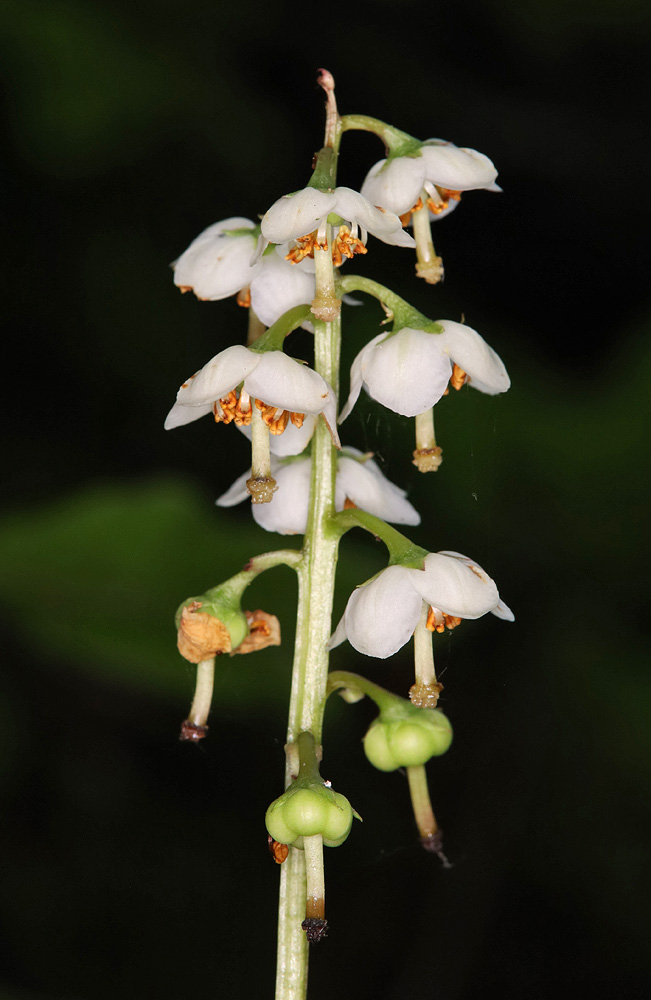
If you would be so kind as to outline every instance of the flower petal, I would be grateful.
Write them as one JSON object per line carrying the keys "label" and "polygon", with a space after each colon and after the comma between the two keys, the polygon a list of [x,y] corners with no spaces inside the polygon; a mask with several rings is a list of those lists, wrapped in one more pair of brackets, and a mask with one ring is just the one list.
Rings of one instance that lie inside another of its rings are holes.
{"label": "flower petal", "polygon": [[476,150],[457,146],[439,139],[429,139],[420,148],[426,164],[426,178],[438,186],[452,190],[463,191],[484,188],[494,184],[498,172],[489,158]]}
{"label": "flower petal", "polygon": [[476,619],[494,609],[500,600],[495,582],[475,563],[466,557],[456,553],[441,552],[428,554],[425,559],[423,570],[409,570],[412,587],[433,607],[447,614],[469,619]]}
{"label": "flower petal", "polygon": [[345,629],[348,640],[358,651],[371,656],[385,658],[393,654],[409,641],[419,620],[422,604],[421,597],[410,584],[413,571],[401,566],[389,566],[370,582],[356,589],[349,599],[345,614]]}
{"label": "flower petal", "polygon": [[275,243],[284,243],[295,238],[312,233],[334,208],[336,199],[334,193],[323,192],[315,188],[308,187],[289,195],[285,195],[274,203],[261,220],[261,235],[268,241]]}
{"label": "flower petal", "polygon": [[510,621],[514,621],[515,617],[513,613],[506,603],[500,600],[496,607],[492,609],[492,613],[497,617],[503,620]]}
{"label": "flower petal", "polygon": [[371,351],[375,345],[385,339],[386,333],[381,333],[371,340],[358,354],[354,360],[351,367],[350,378],[350,389],[348,399],[338,419],[338,423],[342,423],[350,413],[359,396],[363,383],[363,376],[362,372],[364,362],[367,352]]}
{"label": "flower petal", "polygon": [[362,185],[361,194],[376,206],[380,206],[399,216],[405,213],[415,205],[421,193],[425,176],[425,161],[421,155],[417,157],[397,157],[390,160],[381,160],[372,167]]}
{"label": "flower petal", "polygon": [[206,415],[212,412],[212,404],[201,406],[186,406],[176,402],[167,415],[164,425],[164,429],[168,430],[185,425]]}
{"label": "flower petal", "polygon": [[184,383],[177,395],[177,402],[185,406],[204,406],[224,397],[258,367],[263,355],[256,354],[241,345],[234,345],[214,356],[203,368]]}
{"label": "flower petal", "polygon": [[457,365],[467,372],[472,387],[491,395],[507,391],[510,386],[510,379],[502,361],[496,353],[475,330],[463,324],[447,320],[439,320],[440,325],[445,329],[440,338],[445,351]]}
{"label": "flower petal", "polygon": [[253,519],[265,530],[282,534],[301,534],[306,531],[311,473],[311,459],[307,455],[304,459],[285,465],[272,461],[271,472],[277,483],[277,489],[270,503],[252,505]]}
{"label": "flower petal", "polygon": [[435,404],[445,392],[452,370],[450,360],[443,350],[444,345],[440,335],[427,333],[421,330],[406,328],[380,342],[372,342],[374,348],[366,352],[361,360],[362,375],[366,389],[373,398],[395,412],[408,416],[414,416],[424,412]]}
{"label": "flower petal", "polygon": [[294,265],[275,254],[269,254],[262,259],[251,281],[251,306],[258,317],[266,326],[270,326],[285,312],[298,305],[311,303],[315,296],[315,276],[299,264]]}
{"label": "flower petal", "polygon": [[[420,515],[406,498],[406,493],[386,478],[372,458],[362,462],[343,454],[338,458],[335,505],[337,510],[343,510],[345,498],[350,499],[357,507],[390,523],[415,525],[420,523]],[[357,450],[347,448],[348,453]]]}
{"label": "flower petal", "polygon": [[357,223],[361,228],[366,230],[379,239],[387,244],[409,247],[415,247],[415,242],[412,236],[405,232],[397,215],[392,212],[376,207],[360,193],[346,187],[337,187],[335,191],[336,199],[336,206],[333,210],[343,218]]}
{"label": "flower petal", "polygon": [[226,492],[219,497],[215,502],[217,506],[226,507],[233,506],[242,502],[250,497],[246,484],[247,480],[252,476],[250,467],[246,472],[236,479]]}
{"label": "flower petal", "polygon": [[197,297],[203,300],[218,300],[236,293],[250,282],[252,273],[249,263],[256,241],[256,236],[243,234],[229,235],[229,230],[254,229],[255,225],[250,219],[235,217],[217,223],[207,228],[195,239],[174,264],[174,284],[180,287],[192,289]]}
{"label": "flower petal", "polygon": [[260,362],[245,381],[245,389],[252,396],[272,406],[300,413],[319,413],[323,411],[331,395],[331,391],[322,377],[311,368],[290,358],[281,351],[270,351],[257,356]]}

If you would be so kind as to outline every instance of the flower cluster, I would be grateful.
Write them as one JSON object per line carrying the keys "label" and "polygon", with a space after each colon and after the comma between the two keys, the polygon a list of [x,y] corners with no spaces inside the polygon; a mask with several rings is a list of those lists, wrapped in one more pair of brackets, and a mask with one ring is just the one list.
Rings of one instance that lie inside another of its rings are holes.
{"label": "flower cluster", "polygon": [[[350,703],[368,693],[381,711],[363,740],[368,760],[383,772],[405,767],[421,843],[447,863],[427,790],[424,764],[449,749],[453,727],[436,706],[441,689],[434,670],[434,635],[487,614],[512,622],[513,614],[500,597],[496,583],[476,561],[455,551],[430,551],[414,544],[394,526],[419,526],[421,519],[403,487],[390,481],[372,455],[341,443],[337,427],[350,415],[362,390],[390,411],[415,419],[416,443],[414,462],[422,472],[438,469],[442,454],[434,435],[434,408],[449,391],[466,385],[490,396],[508,391],[511,381],[501,358],[473,327],[448,319],[432,320],[388,288],[351,271],[351,261],[367,266],[370,235],[392,247],[415,250],[417,274],[433,284],[443,276],[442,260],[434,253],[430,223],[453,212],[464,192],[481,189],[498,192],[496,168],[485,154],[438,139],[419,140],[367,116],[338,116],[331,74],[321,70],[319,82],[328,96],[325,140],[307,186],[278,198],[256,223],[244,215],[229,218],[205,228],[173,264],[175,286],[205,302],[234,297],[249,313],[237,342],[221,350],[182,384],[164,423],[167,430],[182,427],[210,414],[216,423],[234,424],[250,444],[251,465],[215,502],[224,508],[252,499],[252,517],[265,531],[305,536],[304,546],[252,556],[242,571],[180,606],[176,622],[178,651],[198,668],[195,696],[180,738],[193,743],[206,736],[216,657],[259,651],[281,643],[281,624],[272,612],[243,610],[242,593],[259,574],[284,563],[299,575],[299,602],[286,753],[286,788],[267,810],[266,823],[274,859],[281,864],[291,856],[283,875],[289,886],[281,902],[279,941],[296,943],[296,892],[306,892],[306,917],[301,926],[311,943],[326,936],[322,846],[339,846],[350,833],[354,812],[347,799],[320,777],[323,710],[328,693],[339,688]],[[387,567],[355,588],[333,634],[331,617],[339,543],[354,526],[368,531],[388,549]],[[415,683],[401,698],[358,675],[328,671],[329,652],[345,641],[364,656],[387,659],[413,639]],[[350,368],[348,400],[340,411],[338,395],[342,308],[354,291],[377,297],[390,323],[359,350]],[[371,167],[359,192],[336,183],[342,134],[355,127],[374,132],[385,142],[386,157]],[[313,337],[312,365],[290,356],[284,339],[296,330],[297,338]],[[296,853],[304,856],[303,874]]]}

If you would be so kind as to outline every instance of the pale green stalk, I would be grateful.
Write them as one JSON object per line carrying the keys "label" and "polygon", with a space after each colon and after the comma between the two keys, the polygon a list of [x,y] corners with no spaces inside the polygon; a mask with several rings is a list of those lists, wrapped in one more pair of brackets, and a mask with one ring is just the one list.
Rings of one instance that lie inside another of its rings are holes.
{"label": "pale green stalk", "polygon": [[[308,519],[301,564],[298,569],[299,588],[296,639],[287,735],[286,787],[296,774],[293,744],[301,731],[312,732],[317,746],[321,743],[322,722],[328,670],[328,642],[331,632],[331,620],[339,535],[329,523],[334,513],[336,455],[330,432],[321,418],[317,423],[312,445],[312,475]],[[279,908],[276,1000],[304,1000],[307,991],[308,947],[306,935],[301,926],[305,913],[306,895],[305,852],[291,848],[288,860],[282,865]],[[315,370],[338,392],[340,340],[341,335],[339,313],[333,302],[334,276],[328,231],[328,251],[315,250],[316,298],[321,309],[325,300],[332,300],[334,318],[329,322],[315,317]]]}

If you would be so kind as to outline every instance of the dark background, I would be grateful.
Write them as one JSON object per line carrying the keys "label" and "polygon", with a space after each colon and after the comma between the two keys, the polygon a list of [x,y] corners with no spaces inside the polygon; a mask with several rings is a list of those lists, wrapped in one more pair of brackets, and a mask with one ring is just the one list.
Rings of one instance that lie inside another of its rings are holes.
{"label": "dark background", "polygon": [[[455,744],[427,770],[453,868],[447,872],[417,844],[404,775],[372,772],[360,749],[371,706],[329,705],[323,771],[365,817],[344,846],[326,856],[330,937],[313,955],[310,998],[547,998],[563,990],[601,998],[648,996],[648,869],[649,687],[643,626],[648,606],[647,459],[649,410],[648,191],[643,118],[650,38],[642,1],[489,0],[432,5],[386,0],[339,5],[53,0],[5,0],[0,9],[4,169],[5,469],[0,526],[0,590],[5,651],[0,691],[2,1000],[273,995],[277,870],[267,855],[263,811],[281,789],[295,594],[291,573],[280,568],[254,586],[250,603],[280,615],[285,635],[281,649],[220,662],[210,736],[200,747],[179,744],[176,736],[192,695],[194,670],[176,654],[172,618],[177,603],[237,571],[250,555],[284,543],[256,528],[246,507],[220,511],[212,502],[247,465],[246,443],[234,430],[200,422],[166,435],[161,425],[180,382],[220,349],[243,339],[245,318],[233,301],[203,304],[174,290],[168,265],[207,224],[232,215],[257,216],[283,193],[305,185],[324,119],[315,70],[323,64],[335,74],[341,111],[370,113],[422,138],[438,135],[492,156],[505,194],[473,194],[434,230],[447,281],[435,289],[416,281],[411,254],[376,243],[354,269],[392,285],[432,318],[467,318],[505,358],[514,388],[498,399],[467,390],[441,401],[436,422],[446,459],[437,476],[419,476],[410,463],[412,426],[362,398],[344,427],[346,443],[371,449],[424,515],[413,536],[423,546],[471,553],[495,578],[517,617],[513,626],[488,616],[437,639],[437,664],[446,687],[441,704],[455,726]],[[353,534],[342,544],[340,612],[351,589],[382,566],[381,547]],[[411,670],[409,649],[389,661],[366,660],[344,645],[332,661],[405,692]],[[344,138],[340,181],[356,187],[383,149],[373,136]],[[345,363],[378,331],[380,311],[370,302],[346,313]]]}

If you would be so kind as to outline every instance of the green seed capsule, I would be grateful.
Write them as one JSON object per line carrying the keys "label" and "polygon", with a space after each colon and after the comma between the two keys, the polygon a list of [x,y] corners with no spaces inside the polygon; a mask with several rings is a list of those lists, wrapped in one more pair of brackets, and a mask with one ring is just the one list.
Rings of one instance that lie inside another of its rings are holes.
{"label": "green seed capsule", "polygon": [[383,721],[381,716],[372,723],[364,739],[365,753],[371,764],[383,771],[392,771],[400,767],[424,765],[431,757],[441,755],[449,748],[452,738],[452,731],[449,721],[439,710],[420,709],[410,714],[408,718],[391,721]]}

